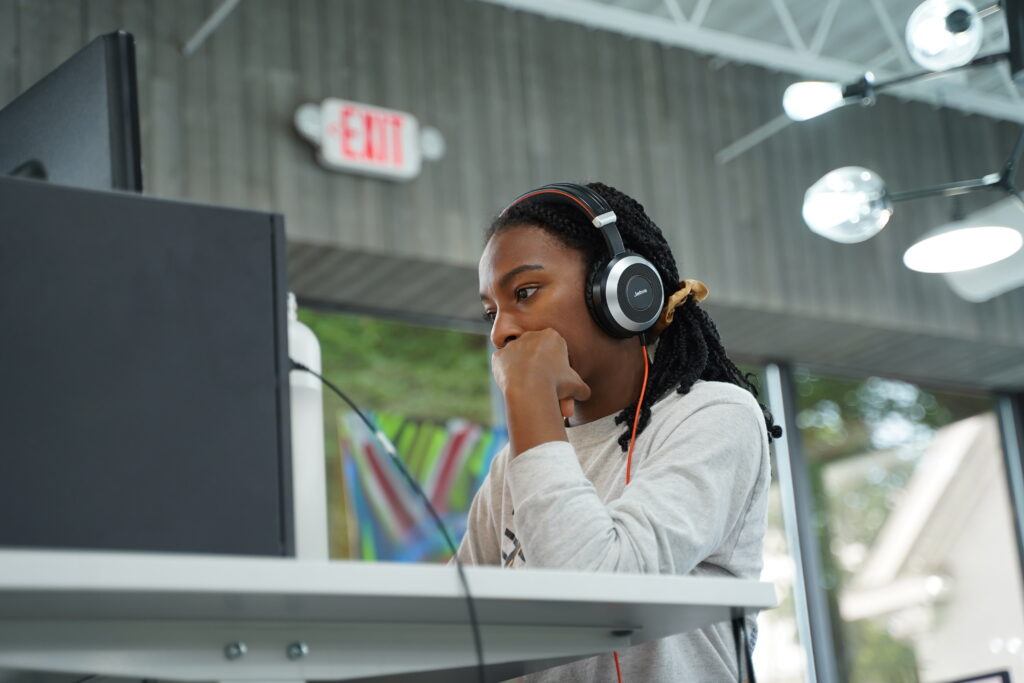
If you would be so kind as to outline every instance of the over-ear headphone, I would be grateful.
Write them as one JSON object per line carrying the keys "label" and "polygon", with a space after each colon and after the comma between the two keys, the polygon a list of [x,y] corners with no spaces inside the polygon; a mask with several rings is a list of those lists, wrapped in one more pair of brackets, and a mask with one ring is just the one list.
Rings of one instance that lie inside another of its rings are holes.
{"label": "over-ear headphone", "polygon": [[520,195],[501,212],[502,216],[519,203],[535,198],[553,203],[567,205],[582,211],[590,222],[601,232],[610,255],[607,263],[599,263],[591,273],[586,287],[585,296],[589,310],[600,327],[613,337],[626,338],[643,333],[653,327],[660,315],[664,299],[664,288],[657,270],[648,260],[625,249],[616,224],[616,215],[605,199],[596,192],[585,186],[571,183],[556,183],[543,186]]}

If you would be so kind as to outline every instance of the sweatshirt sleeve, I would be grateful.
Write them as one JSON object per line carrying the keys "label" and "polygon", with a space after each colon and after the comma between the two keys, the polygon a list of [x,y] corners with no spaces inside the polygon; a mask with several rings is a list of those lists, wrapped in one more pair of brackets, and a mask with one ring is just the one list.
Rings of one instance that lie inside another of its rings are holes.
{"label": "sweatshirt sleeve", "polygon": [[457,556],[464,564],[485,565],[500,565],[500,511],[498,507],[501,503],[506,461],[508,454],[507,444],[493,459],[488,473],[472,500],[467,519],[467,529],[457,551]]}
{"label": "sweatshirt sleeve", "polygon": [[708,404],[686,416],[669,434],[655,441],[639,463],[634,452],[633,476],[620,498],[604,504],[582,470],[572,445],[561,441],[544,443],[520,454],[508,465],[507,477],[519,535],[532,566],[597,571],[685,574],[717,550],[733,528],[742,523],[761,469],[763,417],[750,404],[725,402]]}

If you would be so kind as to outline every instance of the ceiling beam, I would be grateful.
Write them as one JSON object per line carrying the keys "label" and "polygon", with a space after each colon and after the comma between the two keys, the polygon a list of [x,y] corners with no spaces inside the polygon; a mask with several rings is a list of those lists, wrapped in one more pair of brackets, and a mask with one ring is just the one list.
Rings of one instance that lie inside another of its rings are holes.
{"label": "ceiling beam", "polygon": [[223,23],[236,7],[240,0],[224,0],[221,4],[207,19],[197,30],[195,34],[183,45],[182,52],[184,56],[189,57],[194,54],[214,31]]}
{"label": "ceiling beam", "polygon": [[909,71],[917,70],[917,68],[910,58],[904,43],[904,38],[897,29],[890,15],[881,0],[871,0],[871,4],[885,34],[892,46],[896,51],[903,68]]}
{"label": "ceiling beam", "polygon": [[678,3],[678,0],[664,0],[664,4],[669,14],[677,24],[684,24],[688,22]]}
{"label": "ceiling beam", "polygon": [[699,0],[690,18],[690,23],[695,26],[699,26],[703,23],[711,4],[712,0]]}
{"label": "ceiling beam", "polygon": [[806,52],[807,48],[806,44],[798,29],[788,8],[785,3],[785,0],[772,0],[773,7],[781,23],[794,50],[801,53]]}
{"label": "ceiling beam", "polygon": [[811,53],[816,55],[820,54],[824,46],[839,8],[841,0],[829,0],[828,4],[824,9],[809,47]]}
{"label": "ceiling beam", "polygon": [[781,114],[738,139],[715,154],[716,162],[720,165],[724,165],[737,158],[786,128],[794,122],[785,114]]}

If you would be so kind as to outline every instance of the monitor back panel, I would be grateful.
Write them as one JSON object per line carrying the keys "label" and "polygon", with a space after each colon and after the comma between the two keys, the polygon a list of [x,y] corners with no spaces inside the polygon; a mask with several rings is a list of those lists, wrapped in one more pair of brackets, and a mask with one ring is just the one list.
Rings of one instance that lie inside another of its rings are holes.
{"label": "monitor back panel", "polygon": [[292,555],[283,222],[280,216],[151,199],[129,194],[74,189],[31,180],[0,179],[0,546],[82,548],[261,555]]}

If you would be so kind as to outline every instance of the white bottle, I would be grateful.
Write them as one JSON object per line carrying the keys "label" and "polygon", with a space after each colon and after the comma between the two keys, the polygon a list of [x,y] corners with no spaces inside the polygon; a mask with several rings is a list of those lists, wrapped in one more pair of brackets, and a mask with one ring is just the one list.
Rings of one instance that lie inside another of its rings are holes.
{"label": "white bottle", "polygon": [[[322,398],[322,385],[319,379],[305,371],[291,370],[290,377],[292,463],[294,530],[296,558],[304,560],[329,560],[327,499],[326,492],[323,403]],[[288,292],[288,345],[290,358],[304,365],[318,373],[322,372],[320,345],[312,330],[298,320],[296,296]]]}

